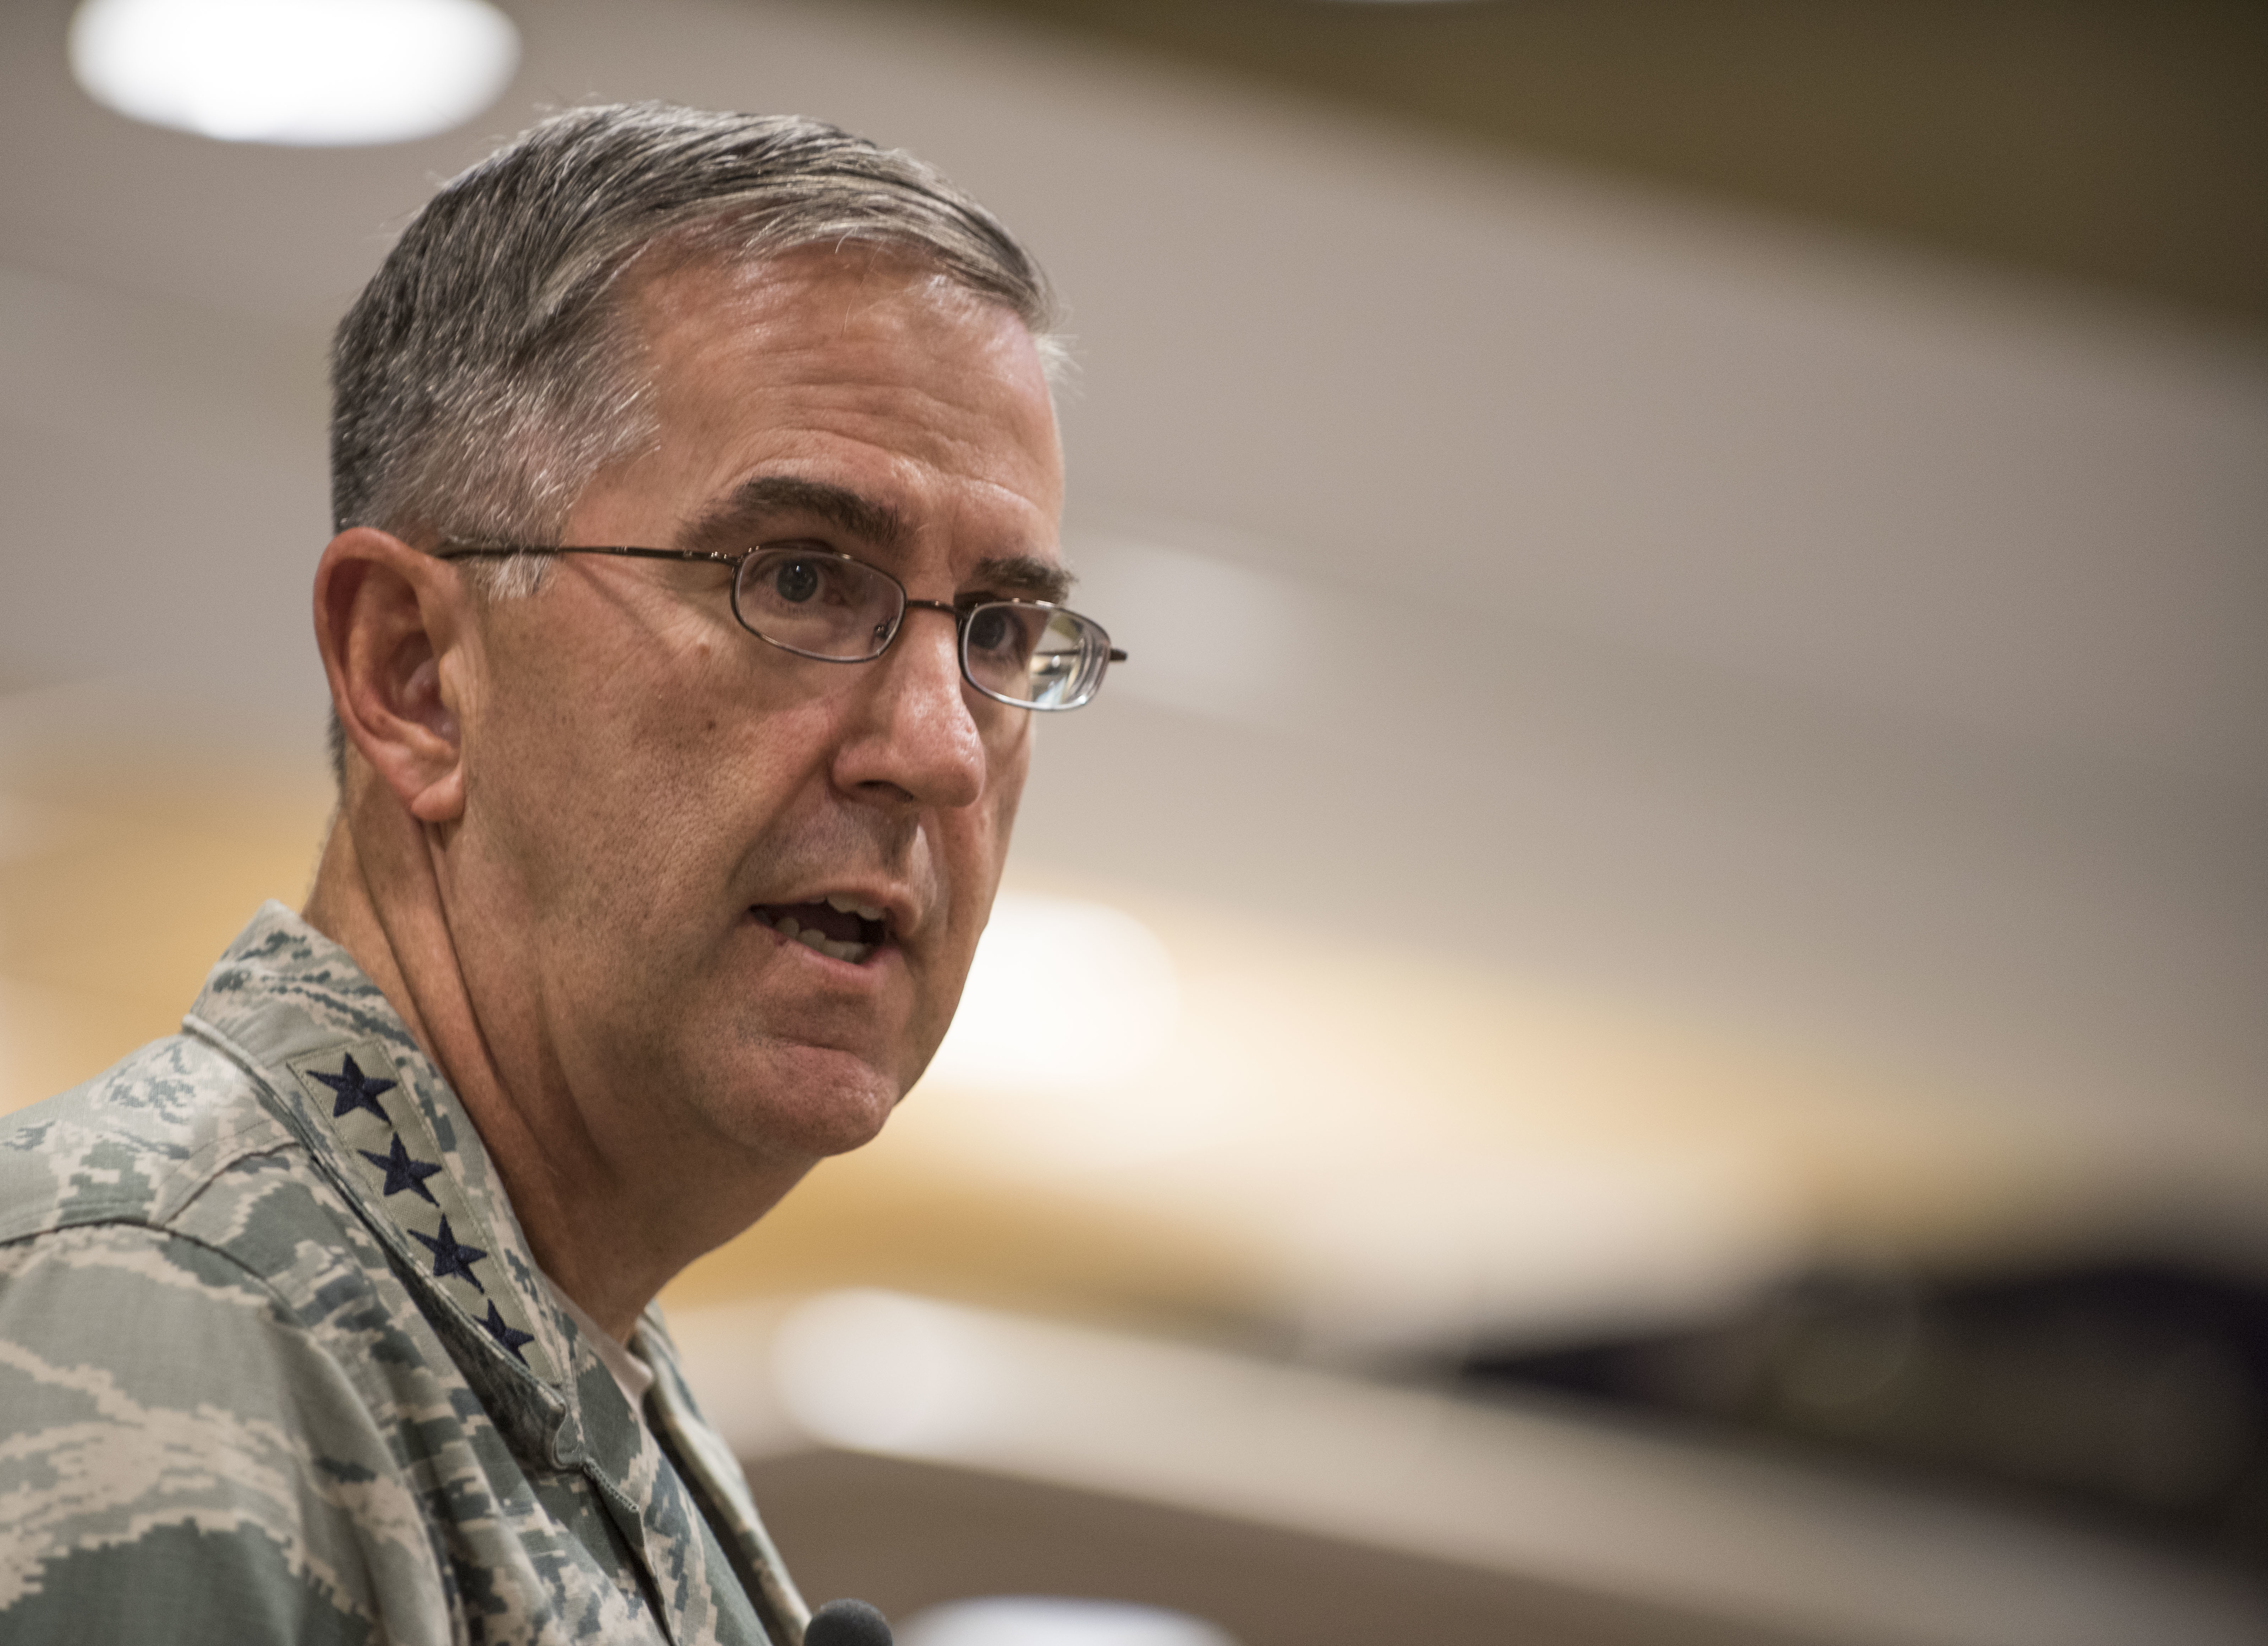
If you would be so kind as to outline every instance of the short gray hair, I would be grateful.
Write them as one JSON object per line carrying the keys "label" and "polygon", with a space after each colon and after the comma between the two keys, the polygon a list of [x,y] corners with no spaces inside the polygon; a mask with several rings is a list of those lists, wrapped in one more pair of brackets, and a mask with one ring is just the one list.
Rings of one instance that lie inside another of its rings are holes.
{"label": "short gray hair", "polygon": [[644,102],[577,108],[550,117],[443,187],[412,221],[339,327],[333,350],[332,484],[335,529],[371,525],[398,534],[502,543],[552,542],[590,475],[652,437],[651,398],[618,298],[630,268],[653,248],[740,264],[822,246],[895,251],[1021,318],[1053,374],[1063,361],[1057,300],[1040,265],[990,214],[923,162],[813,120],[708,112]]}
{"label": "short gray hair", "polygon": [[815,246],[858,245],[896,250],[1018,314],[1057,364],[1057,301],[1039,264],[990,214],[923,162],[813,120],[700,111],[648,102],[577,108],[551,117],[446,185],[414,219],[339,327],[333,352],[332,493],[335,524],[539,542],[556,529],[590,474],[647,436],[647,388],[634,368],[615,297],[630,266],[657,244],[739,263]]}

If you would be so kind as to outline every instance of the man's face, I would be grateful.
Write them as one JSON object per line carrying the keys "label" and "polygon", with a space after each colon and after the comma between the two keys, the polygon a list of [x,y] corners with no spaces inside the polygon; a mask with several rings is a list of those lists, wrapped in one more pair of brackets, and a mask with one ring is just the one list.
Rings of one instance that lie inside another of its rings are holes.
{"label": "man's face", "polygon": [[[965,687],[948,616],[914,608],[884,658],[858,665],[804,659],[770,647],[736,624],[725,566],[573,555],[554,561],[544,590],[489,606],[459,686],[466,775],[464,819],[446,853],[453,938],[490,1042],[530,1048],[543,1067],[500,1072],[565,1093],[602,1155],[720,1150],[792,1164],[864,1143],[927,1062],[949,1022],[995,891],[1030,754],[1030,716]],[[562,542],[725,550],[789,541],[845,552],[890,571],[916,599],[1046,594],[1059,574],[1060,455],[1040,356],[1015,316],[894,261],[805,254],[748,272],[689,267],[652,277],[629,300],[642,326],[660,437],[652,450],[598,474],[572,510]],[[881,940],[847,959],[783,935],[799,921]]]}

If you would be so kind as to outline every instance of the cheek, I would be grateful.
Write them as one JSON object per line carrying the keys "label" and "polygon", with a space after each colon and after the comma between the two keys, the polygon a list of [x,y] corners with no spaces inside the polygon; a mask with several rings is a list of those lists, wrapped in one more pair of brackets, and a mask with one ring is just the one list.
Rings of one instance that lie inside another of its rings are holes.
{"label": "cheek", "polygon": [[496,837],[544,904],[588,914],[614,906],[679,871],[697,818],[711,806],[703,791],[722,763],[708,753],[701,717],[662,715],[646,687],[622,680],[564,679],[556,672],[522,678],[496,707],[481,738],[468,745],[468,818]]}
{"label": "cheek", "polygon": [[957,922],[963,938],[954,950],[961,970],[951,981],[956,996],[990,912],[1005,863],[1027,768],[1027,740],[1016,746],[1009,759],[993,761],[984,801],[947,819],[942,846],[954,887]]}
{"label": "cheek", "polygon": [[[1004,856],[1012,830],[1028,773],[1033,739],[1032,716],[1026,716],[1012,744],[990,760],[988,790],[996,852]],[[999,863],[994,865],[996,879]]]}

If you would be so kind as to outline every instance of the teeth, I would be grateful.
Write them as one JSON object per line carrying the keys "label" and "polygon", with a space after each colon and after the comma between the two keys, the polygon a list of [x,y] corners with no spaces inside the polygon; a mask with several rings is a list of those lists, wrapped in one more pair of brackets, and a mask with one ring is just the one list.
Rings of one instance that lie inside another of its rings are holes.
{"label": "teeth", "polygon": [[794,941],[832,958],[850,962],[861,962],[873,952],[873,945],[832,940],[815,929],[799,929],[792,920],[783,920],[777,929]]}
{"label": "teeth", "polygon": [[839,912],[854,914],[866,921],[880,921],[885,918],[885,912],[882,908],[857,901],[846,894],[830,893],[824,899],[828,905]]}
{"label": "teeth", "polygon": [[[783,937],[833,958],[853,963],[862,963],[874,952],[879,944],[831,939],[818,927],[805,927],[792,916],[783,916],[769,924]],[[866,907],[830,896],[828,902],[841,912],[856,913],[865,919],[879,921],[884,917],[880,911],[867,912]]]}

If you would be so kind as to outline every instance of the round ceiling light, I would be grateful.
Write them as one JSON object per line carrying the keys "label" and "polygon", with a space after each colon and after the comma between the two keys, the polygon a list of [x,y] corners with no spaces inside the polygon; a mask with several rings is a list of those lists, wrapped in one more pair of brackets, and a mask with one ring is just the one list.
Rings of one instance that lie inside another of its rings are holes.
{"label": "round ceiling light", "polygon": [[379,144],[428,136],[460,124],[492,101],[516,68],[519,41],[512,22],[485,0],[85,0],[70,26],[69,51],[74,75],[95,99],[131,118],[220,140],[303,145]]}

